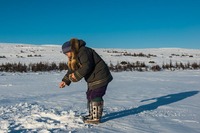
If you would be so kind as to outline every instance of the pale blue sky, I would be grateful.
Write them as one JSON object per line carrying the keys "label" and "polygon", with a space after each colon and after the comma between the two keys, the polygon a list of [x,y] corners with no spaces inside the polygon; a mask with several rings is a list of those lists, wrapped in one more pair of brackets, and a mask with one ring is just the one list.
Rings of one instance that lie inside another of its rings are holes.
{"label": "pale blue sky", "polygon": [[86,41],[88,46],[98,48],[154,48],[169,47],[192,48],[200,48],[200,0],[0,0],[0,43],[7,43],[5,42],[14,43],[45,44],[61,44],[73,37],[80,38]]}

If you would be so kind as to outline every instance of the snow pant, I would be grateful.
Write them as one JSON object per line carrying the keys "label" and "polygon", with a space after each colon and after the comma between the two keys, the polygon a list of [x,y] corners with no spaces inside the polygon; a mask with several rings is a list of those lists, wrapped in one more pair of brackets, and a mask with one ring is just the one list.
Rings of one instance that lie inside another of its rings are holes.
{"label": "snow pant", "polygon": [[89,102],[92,101],[103,101],[103,96],[105,95],[107,88],[108,85],[106,85],[104,86],[93,90],[89,90],[89,88],[86,93],[87,97],[87,99]]}

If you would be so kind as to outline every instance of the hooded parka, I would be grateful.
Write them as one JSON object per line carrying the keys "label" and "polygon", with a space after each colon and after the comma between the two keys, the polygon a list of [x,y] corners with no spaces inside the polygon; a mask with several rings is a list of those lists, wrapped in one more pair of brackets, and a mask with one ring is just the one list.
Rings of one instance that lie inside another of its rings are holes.
{"label": "hooded parka", "polygon": [[[85,80],[88,84],[88,89],[96,89],[104,86],[108,84],[113,78],[110,72],[108,67],[101,57],[95,52],[92,48],[86,47],[86,43],[82,40],[78,40],[78,39],[76,40],[70,40],[71,46],[71,51],[73,52],[75,56],[74,57],[76,61],[76,66],[77,66],[75,70],[72,70],[72,68],[68,67],[68,71],[67,73],[62,80],[63,81],[68,85],[73,81],[70,81],[69,76],[73,72],[77,82],[78,81],[85,77]],[[73,42],[76,41],[77,43]]]}

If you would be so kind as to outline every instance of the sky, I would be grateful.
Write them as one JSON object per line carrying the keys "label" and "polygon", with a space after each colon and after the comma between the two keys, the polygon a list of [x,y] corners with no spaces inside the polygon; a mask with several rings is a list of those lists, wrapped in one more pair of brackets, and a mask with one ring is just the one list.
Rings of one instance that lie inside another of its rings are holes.
{"label": "sky", "polygon": [[0,0],[0,43],[14,43],[37,44],[37,45],[44,44],[56,44],[61,45],[72,38],[76,38],[86,40],[87,46],[95,48],[168,48],[170,47],[200,49],[200,0]]}

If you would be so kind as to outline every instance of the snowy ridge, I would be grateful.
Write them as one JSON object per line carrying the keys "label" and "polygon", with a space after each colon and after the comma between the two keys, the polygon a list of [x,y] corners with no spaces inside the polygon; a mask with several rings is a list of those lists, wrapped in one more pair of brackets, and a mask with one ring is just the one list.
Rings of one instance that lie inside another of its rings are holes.
{"label": "snowy ridge", "polygon": [[[148,65],[152,65],[149,61],[155,61],[154,65],[156,64],[161,65],[164,63],[169,63],[171,60],[173,63],[178,62],[186,63],[188,62],[192,63],[194,62],[199,63],[200,57],[200,50],[196,49],[192,49],[172,48],[161,48],[139,49],[103,49],[97,48],[99,49],[95,49],[102,57],[106,62],[108,64],[110,63],[117,64],[117,62],[125,61],[130,62],[134,62],[138,61],[143,62]],[[67,60],[65,55],[63,55],[60,45],[41,45],[19,44],[4,44],[0,43],[0,57],[6,56],[4,57],[6,58],[0,58],[0,63],[7,63],[5,62],[13,63],[13,62],[17,63],[19,62],[29,64],[29,63],[48,62],[50,63],[55,62],[55,63],[66,62]],[[142,53],[146,55],[150,54],[156,56],[145,57],[123,56],[124,53],[132,54],[136,53],[137,54]],[[113,53],[113,52],[117,52],[118,53]]]}

